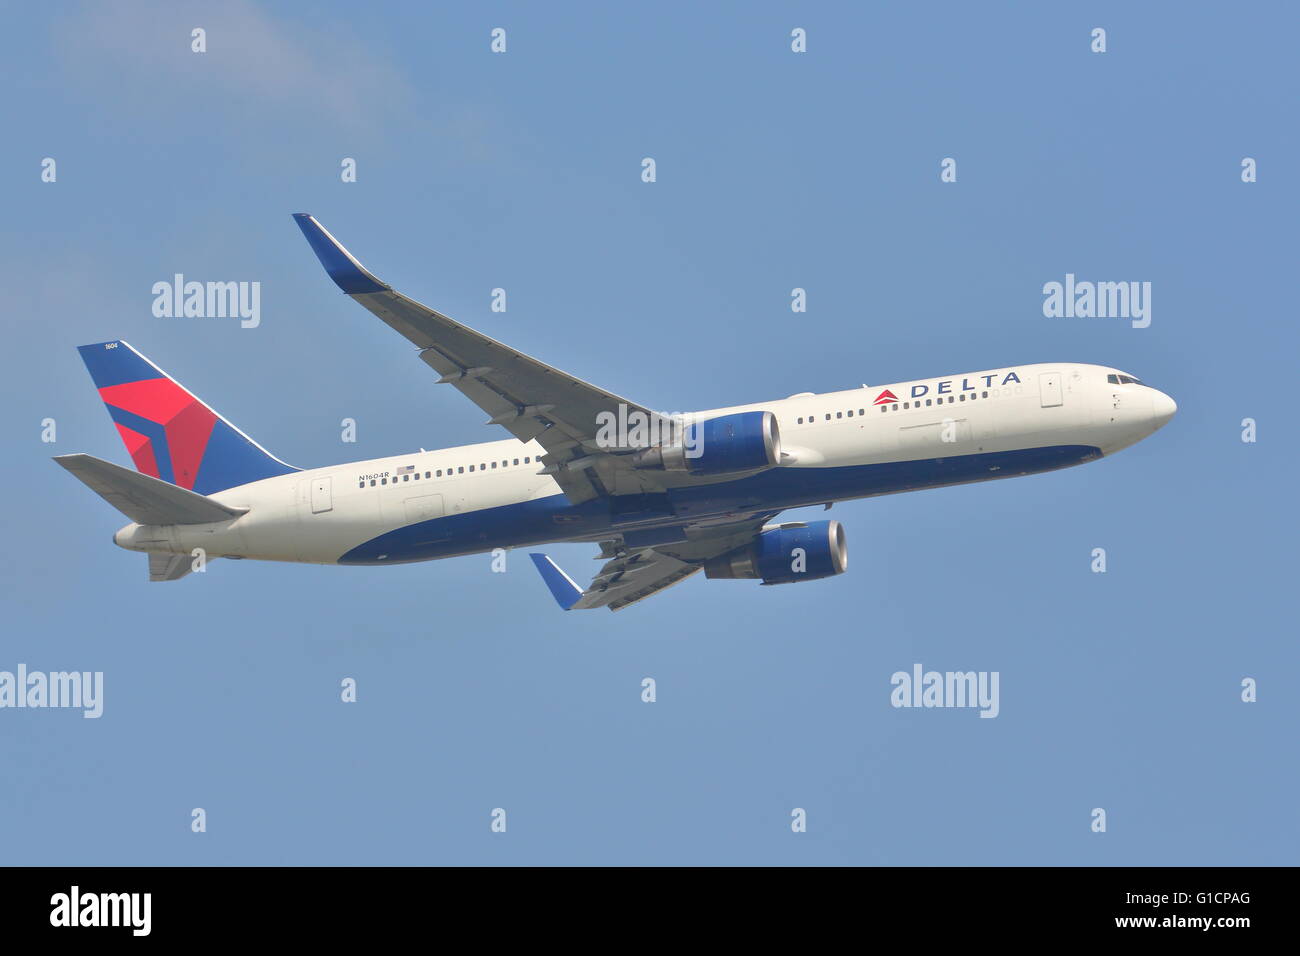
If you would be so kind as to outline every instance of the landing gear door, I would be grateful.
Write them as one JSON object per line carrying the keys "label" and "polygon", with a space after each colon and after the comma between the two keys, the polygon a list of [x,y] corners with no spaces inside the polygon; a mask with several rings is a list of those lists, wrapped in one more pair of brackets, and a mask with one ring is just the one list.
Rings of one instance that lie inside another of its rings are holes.
{"label": "landing gear door", "polygon": [[332,479],[328,477],[312,479],[310,495],[312,514],[319,514],[331,511],[333,507],[332,502]]}
{"label": "landing gear door", "polygon": [[1061,373],[1057,372],[1040,373],[1040,394],[1041,406],[1045,408],[1063,405],[1062,380]]}

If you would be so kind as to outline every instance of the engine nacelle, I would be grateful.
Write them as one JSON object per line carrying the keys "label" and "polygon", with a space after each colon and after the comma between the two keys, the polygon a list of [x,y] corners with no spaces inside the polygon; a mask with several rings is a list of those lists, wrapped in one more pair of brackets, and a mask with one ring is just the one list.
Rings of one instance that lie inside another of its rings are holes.
{"label": "engine nacelle", "polygon": [[633,460],[635,467],[660,469],[697,475],[714,475],[756,470],[777,465],[781,461],[780,435],[775,415],[768,411],[753,411],[726,415],[691,423],[684,427],[681,439],[671,445],[657,446],[638,453]]}
{"label": "engine nacelle", "polygon": [[843,573],[847,567],[847,544],[843,526],[836,520],[827,520],[795,525],[784,525],[762,532],[752,544],[710,560],[703,565],[707,578],[723,578],[761,579],[763,584],[789,583],[829,577]]}

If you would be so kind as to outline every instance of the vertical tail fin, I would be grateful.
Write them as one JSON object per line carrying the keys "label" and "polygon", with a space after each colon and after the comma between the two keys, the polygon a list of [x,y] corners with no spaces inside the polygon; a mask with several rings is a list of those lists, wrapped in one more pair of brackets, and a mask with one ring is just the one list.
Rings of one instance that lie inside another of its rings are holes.
{"label": "vertical tail fin", "polygon": [[291,473],[297,469],[280,461],[122,340],[78,347],[82,358],[138,471],[204,495],[260,479]]}

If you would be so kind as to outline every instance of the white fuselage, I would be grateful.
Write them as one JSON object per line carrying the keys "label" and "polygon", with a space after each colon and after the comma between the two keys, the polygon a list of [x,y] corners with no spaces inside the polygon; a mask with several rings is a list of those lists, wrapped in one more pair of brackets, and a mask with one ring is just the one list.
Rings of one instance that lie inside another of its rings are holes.
{"label": "white fuselage", "polygon": [[[1093,365],[1040,364],[789,398],[697,413],[700,419],[741,411],[768,410],[776,415],[787,463],[756,475],[715,477],[669,491],[667,511],[620,518],[605,500],[572,507],[551,475],[540,474],[538,443],[502,440],[300,471],[231,488],[210,496],[223,504],[248,510],[236,519],[210,525],[126,526],[114,540],[132,550],[188,554],[201,547],[206,555],[294,562],[377,564],[422,560],[562,540],[596,540],[624,529],[665,527],[743,512],[759,512],[1046,471],[1112,454],[1150,435],[1173,416],[1174,401],[1142,383],[1116,384],[1117,370]],[[876,404],[887,390],[898,400]]]}

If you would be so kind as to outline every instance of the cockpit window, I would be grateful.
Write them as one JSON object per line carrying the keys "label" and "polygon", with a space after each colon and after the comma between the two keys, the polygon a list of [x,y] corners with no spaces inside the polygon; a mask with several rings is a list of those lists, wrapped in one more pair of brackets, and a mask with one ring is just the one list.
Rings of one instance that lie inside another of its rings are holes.
{"label": "cockpit window", "polygon": [[1107,379],[1108,384],[1119,384],[1119,376],[1115,374],[1108,374]]}
{"label": "cockpit window", "polygon": [[1108,383],[1113,384],[1145,384],[1133,376],[1122,374],[1108,374],[1107,379]]}

